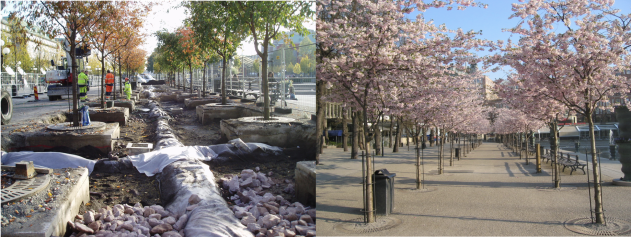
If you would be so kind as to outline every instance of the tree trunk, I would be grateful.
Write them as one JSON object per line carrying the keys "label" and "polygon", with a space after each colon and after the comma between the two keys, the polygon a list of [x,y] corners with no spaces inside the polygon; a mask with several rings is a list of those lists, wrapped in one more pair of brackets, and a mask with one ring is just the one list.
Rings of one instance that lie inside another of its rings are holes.
{"label": "tree trunk", "polygon": [[260,56],[262,60],[262,78],[264,102],[264,109],[263,114],[264,120],[269,120],[270,118],[270,106],[269,87],[267,71],[268,64],[267,45],[268,41],[264,41],[264,51],[265,52],[258,56]]}
{"label": "tree trunk", "polygon": [[560,168],[558,164],[558,141],[557,124],[556,120],[551,123],[550,130],[551,134],[553,134],[550,140],[551,150],[553,158],[554,166],[553,164],[554,180],[554,187],[556,188],[560,188]]}
{"label": "tree trunk", "polygon": [[346,152],[348,151],[348,129],[347,125],[348,121],[348,115],[347,117],[348,109],[343,108],[345,109],[342,110],[342,147],[345,153]]}
{"label": "tree trunk", "polygon": [[[75,43],[75,39],[74,38],[70,40],[71,46],[71,59],[72,65],[71,69],[72,75],[72,82],[73,104],[73,124],[74,128],[79,126],[80,115],[78,109],[78,97],[77,92],[78,84],[78,75],[77,70],[78,66],[76,63],[76,58],[75,51],[76,47]],[[71,35],[76,35],[76,32]]]}
{"label": "tree trunk", "polygon": [[382,150],[381,151],[382,140],[382,135],[380,129],[380,119],[378,117],[377,122],[374,126],[373,124],[374,129],[375,141],[375,149],[376,155],[380,155]]}
{"label": "tree trunk", "polygon": [[434,144],[434,140],[435,132],[434,128],[430,128],[429,144],[429,145],[431,148]]}
{"label": "tree trunk", "polygon": [[373,168],[371,160],[371,155],[369,143],[370,139],[369,134],[369,129],[367,121],[368,119],[367,112],[367,108],[365,105],[363,108],[363,113],[364,123],[363,121],[364,133],[363,135],[364,139],[364,145],[366,149],[366,172],[367,173],[363,174],[365,179],[364,183],[366,187],[366,199],[364,211],[366,211],[367,215],[367,223],[371,223],[375,222],[375,218],[373,210],[373,195],[372,176],[372,172]]}
{"label": "tree trunk", "polygon": [[421,151],[419,142],[417,142],[416,145],[416,187],[417,189],[421,189],[422,180],[421,179],[421,160],[420,153]]}
{"label": "tree trunk", "polygon": [[388,144],[389,148],[392,148],[393,142],[392,134],[394,122],[393,120],[393,116],[390,116],[390,124],[388,134]]}
{"label": "tree trunk", "polygon": [[366,147],[364,146],[365,142],[364,143],[365,138],[364,133],[364,129],[363,122],[364,124],[363,112],[361,111],[357,111],[358,120],[359,128],[359,145],[360,150],[366,150]]}
{"label": "tree trunk", "polygon": [[[410,135],[409,131],[411,130],[407,129],[405,130],[406,136],[406,141],[408,149],[409,152],[410,149]],[[408,126],[405,127],[408,128]]]}
{"label": "tree trunk", "polygon": [[105,97],[105,93],[106,89],[104,81],[105,79],[104,73],[105,71],[105,60],[103,57],[103,60],[101,62],[101,84],[100,88],[101,88],[100,92],[101,104],[101,108],[105,108],[106,106]]}
{"label": "tree trunk", "polygon": [[526,165],[529,165],[529,136],[528,138],[529,134],[530,133],[527,133],[525,134],[526,138],[525,140],[526,144],[525,151],[525,155]]}
{"label": "tree trunk", "polygon": [[227,57],[224,57],[222,61],[222,72],[221,87],[222,105],[226,105],[227,104],[226,85],[226,73]]}
{"label": "tree trunk", "polygon": [[358,138],[359,140],[359,120],[357,112],[356,112],[353,108],[351,112],[352,118],[352,126],[353,124],[352,133],[352,144],[351,155],[351,159],[358,159],[359,143]]}
{"label": "tree trunk", "polygon": [[207,66],[207,62],[204,62],[203,73],[203,77],[202,81],[203,79],[202,86],[202,97],[204,98],[206,97],[205,93],[206,95],[206,88],[207,84],[206,77]]}
{"label": "tree trunk", "polygon": [[326,116],[324,116],[324,117],[321,122],[322,122],[322,127],[324,131],[324,135],[327,142],[330,141],[329,135],[328,132],[328,120]]}
{"label": "tree trunk", "polygon": [[192,71],[192,64],[193,63],[189,62],[189,76],[191,81],[190,82],[190,92],[192,95],[193,91],[193,89],[192,82],[193,84]]}
{"label": "tree trunk", "polygon": [[425,149],[427,145],[426,143],[427,139],[427,134],[426,136],[427,131],[425,126],[424,125],[421,129],[421,140],[422,144],[421,145],[421,149]]}
{"label": "tree trunk", "polygon": [[[119,64],[118,62],[119,70],[119,88],[120,88],[119,92],[122,98],[123,92],[123,83],[122,70],[121,57],[118,58]],[[115,92],[112,93],[116,94]]]}
{"label": "tree trunk", "polygon": [[399,150],[401,140],[400,136],[401,130],[400,118],[398,117],[396,117],[397,124],[396,127],[395,139],[394,143],[393,152],[394,153],[398,152]]}
{"label": "tree trunk", "polygon": [[323,150],[322,138],[323,130],[321,120],[324,119],[324,113],[322,104],[324,103],[321,98],[323,93],[324,86],[324,82],[320,80],[319,79],[316,83],[317,88],[316,89],[316,164],[319,164],[319,155],[322,154]]}
{"label": "tree trunk", "polygon": [[585,116],[589,124],[589,128],[591,149],[590,153],[592,157],[592,169],[594,180],[594,195],[595,211],[596,223],[601,224],[605,224],[605,218],[603,210],[602,190],[600,177],[599,172],[599,162],[596,155],[596,148],[594,132],[594,124],[592,116],[592,109],[588,103],[586,103],[587,112]]}
{"label": "tree trunk", "polygon": [[443,131],[441,129],[440,134],[442,135],[438,135],[438,130],[436,130],[438,138],[436,146],[437,144],[438,148],[438,174],[443,174],[443,161],[444,163],[443,157],[442,140],[441,136],[443,135]]}
{"label": "tree trunk", "polygon": [[518,141],[519,153],[519,157],[520,161],[522,159],[523,149],[523,137],[522,133],[518,133]]}
{"label": "tree trunk", "polygon": [[450,131],[450,166],[453,166],[454,158],[454,142],[455,134],[452,134]]}

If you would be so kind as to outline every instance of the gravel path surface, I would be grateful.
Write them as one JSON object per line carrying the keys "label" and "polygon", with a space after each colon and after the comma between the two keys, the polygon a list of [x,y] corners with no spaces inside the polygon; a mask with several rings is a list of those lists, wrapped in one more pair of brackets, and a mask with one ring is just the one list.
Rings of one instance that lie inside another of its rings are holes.
{"label": "gravel path surface", "polygon": [[[480,147],[473,151],[450,167],[447,159],[444,175],[437,175],[437,147],[431,147],[424,150],[425,177],[427,192],[415,191],[415,156],[413,150],[401,149],[400,153],[391,153],[389,148],[384,157],[378,156],[375,160],[375,169],[387,168],[391,173],[396,173],[394,196],[395,211],[389,216],[403,221],[400,225],[389,230],[370,233],[343,233],[343,235],[397,235],[410,236],[450,235],[457,236],[488,235],[508,236],[521,235],[579,235],[564,228],[564,221],[590,216],[589,193],[587,186],[587,176],[581,173],[570,175],[568,170],[561,175],[561,190],[553,189],[550,164],[542,164],[543,172],[538,174],[532,161],[529,165],[498,143],[483,143]],[[327,148],[321,158],[322,165],[318,165],[317,187],[318,235],[342,235],[336,226],[362,217],[360,210],[362,207],[361,160],[350,160],[350,153],[338,148]],[[631,187],[613,186],[611,182],[614,177],[603,176],[603,199],[607,217],[631,221],[629,214],[631,210],[628,199],[631,194]]]}

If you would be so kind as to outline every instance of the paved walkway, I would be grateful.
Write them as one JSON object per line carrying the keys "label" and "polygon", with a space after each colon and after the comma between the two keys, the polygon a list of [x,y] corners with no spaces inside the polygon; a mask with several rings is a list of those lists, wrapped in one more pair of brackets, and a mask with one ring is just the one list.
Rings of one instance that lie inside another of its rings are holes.
{"label": "paved walkway", "polygon": [[[563,228],[563,222],[572,219],[590,217],[587,183],[587,176],[580,171],[570,176],[567,170],[562,176],[562,190],[550,189],[553,185],[549,164],[542,164],[544,171],[539,174],[535,173],[534,161],[529,165],[498,143],[484,143],[452,166],[446,158],[445,174],[437,175],[437,147],[430,147],[424,151],[426,189],[434,190],[429,192],[415,192],[415,158],[413,149],[402,148],[400,153],[391,153],[391,149],[387,149],[385,157],[378,156],[375,160],[375,169],[385,168],[396,174],[395,183],[395,210],[391,216],[403,221],[400,225],[391,229],[372,233],[368,235],[411,235],[418,236],[445,235],[466,236],[475,235],[580,235]],[[317,165],[317,202],[318,218],[317,229],[318,235],[365,235],[340,232],[336,225],[361,218],[362,199],[361,172],[361,160],[350,160],[350,152],[345,152],[340,148],[327,148],[321,158],[322,165]],[[607,217],[621,219],[631,222],[631,187],[611,186],[612,177],[603,175],[604,185],[603,190],[604,206]]]}

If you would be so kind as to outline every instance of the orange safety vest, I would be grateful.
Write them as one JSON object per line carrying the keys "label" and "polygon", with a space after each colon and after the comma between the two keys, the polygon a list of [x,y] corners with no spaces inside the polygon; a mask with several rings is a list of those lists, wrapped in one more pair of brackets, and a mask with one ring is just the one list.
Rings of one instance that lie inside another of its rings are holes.
{"label": "orange safety vest", "polygon": [[113,90],[113,84],[115,83],[114,74],[110,73],[109,72],[106,76],[105,82],[106,86],[106,92],[112,92]]}

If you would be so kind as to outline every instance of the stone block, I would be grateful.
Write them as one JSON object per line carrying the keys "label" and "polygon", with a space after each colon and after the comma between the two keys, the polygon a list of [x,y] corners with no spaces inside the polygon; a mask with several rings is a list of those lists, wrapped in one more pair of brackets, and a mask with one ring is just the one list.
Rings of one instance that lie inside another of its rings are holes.
{"label": "stone block", "polygon": [[316,174],[315,161],[301,161],[296,164],[295,175],[295,181],[296,183],[295,188],[296,196],[299,202],[304,203],[311,206],[315,206],[316,180]]}
{"label": "stone block", "polygon": [[254,142],[263,143],[274,146],[285,147],[294,147],[299,146],[303,148],[313,147],[315,143],[315,122],[309,121],[301,121],[289,118],[279,117],[275,117],[270,120],[265,121],[260,117],[243,117],[236,119],[225,119],[221,121],[220,128],[222,135],[229,140],[239,138],[245,142]]}
{"label": "stone block", "polygon": [[173,115],[182,114],[183,110],[182,108],[171,108],[171,110],[170,108],[171,112]]}
{"label": "stone block", "polygon": [[128,151],[128,155],[136,155],[144,153],[149,152],[153,149],[153,144],[151,143],[128,143],[126,147],[127,151]]}
{"label": "stone block", "polygon": [[15,168],[15,173],[13,177],[13,178],[18,179],[28,179],[32,178],[37,174],[35,171],[33,161],[20,161],[22,162],[17,162]]}

